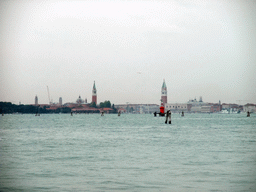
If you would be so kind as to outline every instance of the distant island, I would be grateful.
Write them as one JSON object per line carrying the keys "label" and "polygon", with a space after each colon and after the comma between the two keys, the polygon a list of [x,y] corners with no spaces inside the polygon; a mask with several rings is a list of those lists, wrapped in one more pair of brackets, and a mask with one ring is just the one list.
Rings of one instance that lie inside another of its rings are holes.
{"label": "distant island", "polygon": [[20,105],[13,104],[10,102],[0,102],[0,112],[1,114],[20,113],[25,113],[23,114],[29,113],[27,114],[32,113],[36,114],[37,113],[41,114],[52,113],[69,113],[73,112],[78,113],[98,113],[102,112],[111,113],[117,113],[117,109],[115,108],[114,103],[111,107],[111,102],[109,101],[104,101],[106,102],[101,102],[98,106],[94,103],[86,104],[80,104],[80,103],[65,105],[53,105],[47,104],[37,105],[33,104],[27,105],[20,104]]}

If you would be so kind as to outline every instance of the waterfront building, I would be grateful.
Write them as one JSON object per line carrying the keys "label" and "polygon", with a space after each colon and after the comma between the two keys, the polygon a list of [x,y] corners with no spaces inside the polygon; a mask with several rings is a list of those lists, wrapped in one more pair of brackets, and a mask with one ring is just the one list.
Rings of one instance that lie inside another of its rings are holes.
{"label": "waterfront building", "polygon": [[118,108],[118,113],[126,113],[126,110],[123,108]]}
{"label": "waterfront building", "polygon": [[237,104],[231,103],[227,104],[229,103],[223,103],[222,106],[223,109],[228,109],[232,108],[230,109],[234,108],[238,108],[240,106]]}
{"label": "waterfront building", "polygon": [[173,112],[179,112],[179,113],[183,111],[184,112],[201,113],[211,113],[220,112],[221,110],[221,105],[219,100],[219,103],[204,103],[202,99],[202,97],[201,96],[198,102],[196,99],[190,100],[186,103],[167,103],[165,106],[165,111],[170,110]]}
{"label": "waterfront building", "polygon": [[143,106],[142,104],[142,109],[143,113],[147,113],[150,114],[156,112],[160,112],[159,109],[159,105],[155,104],[144,104]]}
{"label": "waterfront building", "polygon": [[219,112],[221,111],[221,107],[220,103],[208,103],[202,106],[201,107],[201,112],[204,113],[212,113]]}
{"label": "waterfront building", "polygon": [[191,104],[191,108],[190,111],[192,112],[196,112],[194,113],[198,112],[201,112],[202,106],[208,105],[206,104],[208,103],[204,103],[201,96],[200,97],[200,98],[198,102],[196,98],[188,101],[188,104]]}
{"label": "waterfront building", "polygon": [[211,111],[211,105],[205,105],[201,107],[201,112],[204,113],[210,113]]}
{"label": "waterfront building", "polygon": [[92,91],[92,103],[95,103],[97,106],[97,92],[95,84],[95,80],[94,83]]}
{"label": "waterfront building", "polygon": [[128,103],[126,104],[117,104],[116,103],[115,108],[119,111],[130,113],[148,113],[150,114],[155,112],[159,112],[159,105],[155,104],[132,104]]}
{"label": "waterfront building", "polygon": [[222,106],[222,110],[224,111],[228,111],[230,113],[235,113],[239,111],[242,111],[243,110],[243,106],[233,103],[228,103],[230,104],[226,103],[223,103]]}
{"label": "waterfront building", "polygon": [[165,106],[165,105],[167,102],[167,87],[165,82],[165,78],[163,81],[161,92],[161,105]]}
{"label": "waterfront building", "polygon": [[220,102],[219,103],[215,103],[211,104],[211,111],[212,113],[216,112],[220,112],[221,111],[221,107]]}
{"label": "waterfront building", "polygon": [[256,112],[256,104],[252,104],[248,103],[246,105],[245,104],[243,108],[244,112],[248,112],[248,110],[251,114],[252,113]]}
{"label": "waterfront building", "polygon": [[185,103],[166,103],[165,106],[165,111],[170,110],[172,111],[170,112],[175,112],[179,113],[183,111],[184,112],[190,112],[190,110],[192,106],[191,104]]}
{"label": "waterfront building", "polygon": [[35,105],[38,105],[38,98],[36,94],[35,99]]}

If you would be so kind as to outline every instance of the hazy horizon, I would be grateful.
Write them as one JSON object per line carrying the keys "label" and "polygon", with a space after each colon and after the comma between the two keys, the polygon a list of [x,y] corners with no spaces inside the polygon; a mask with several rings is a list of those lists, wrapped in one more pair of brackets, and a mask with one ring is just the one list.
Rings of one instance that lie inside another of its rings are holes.
{"label": "hazy horizon", "polygon": [[95,81],[99,103],[109,99],[112,104],[137,103],[143,103],[160,104],[161,88],[164,78],[167,86],[168,103],[183,103],[191,99],[202,97],[204,102],[238,103],[236,104],[256,103],[256,55],[256,1],[198,1],[163,0],[149,1],[34,1],[12,1],[2,0],[0,4],[0,36],[1,40],[0,49],[1,53],[0,62],[0,101],[6,101],[14,103],[33,104],[36,94],[39,99],[39,104],[49,104],[47,86],[49,87],[51,99],[56,103],[61,96],[64,102],[75,102],[79,95],[91,103],[93,82]]}

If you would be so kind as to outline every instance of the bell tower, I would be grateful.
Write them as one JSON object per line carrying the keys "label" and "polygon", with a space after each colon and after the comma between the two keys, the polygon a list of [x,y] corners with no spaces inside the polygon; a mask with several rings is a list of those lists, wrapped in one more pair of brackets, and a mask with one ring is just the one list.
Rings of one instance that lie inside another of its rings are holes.
{"label": "bell tower", "polygon": [[162,102],[164,107],[167,102],[167,89],[165,81],[165,78],[163,81],[161,92],[161,104]]}
{"label": "bell tower", "polygon": [[35,105],[38,105],[38,96],[36,94],[35,99]]}
{"label": "bell tower", "polygon": [[94,83],[92,91],[92,103],[98,104],[97,103],[97,92],[95,84],[95,80]]}

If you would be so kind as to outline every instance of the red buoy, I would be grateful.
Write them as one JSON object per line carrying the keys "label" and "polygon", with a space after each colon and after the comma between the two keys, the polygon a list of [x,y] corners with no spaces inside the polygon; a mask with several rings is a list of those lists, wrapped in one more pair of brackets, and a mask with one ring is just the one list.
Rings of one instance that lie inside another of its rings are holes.
{"label": "red buoy", "polygon": [[160,108],[160,113],[164,114],[164,111],[165,109],[162,105]]}

